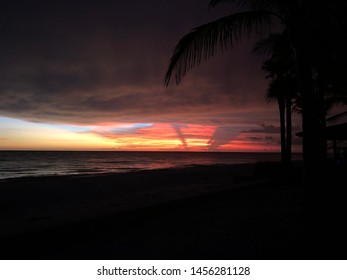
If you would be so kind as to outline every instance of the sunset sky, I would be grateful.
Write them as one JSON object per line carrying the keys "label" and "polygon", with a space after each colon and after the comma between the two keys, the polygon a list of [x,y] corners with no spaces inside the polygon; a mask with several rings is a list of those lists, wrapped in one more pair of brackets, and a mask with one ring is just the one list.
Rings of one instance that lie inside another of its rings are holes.
{"label": "sunset sky", "polygon": [[[279,122],[277,104],[264,101],[267,86],[266,73],[261,71],[261,63],[264,58],[251,53],[255,39],[243,40],[234,48],[203,63],[187,75],[179,85],[172,83],[167,89],[162,82],[174,47],[182,36],[197,26],[233,12],[235,7],[227,4],[208,10],[208,0],[134,0],[72,0],[68,1],[46,0],[2,0],[0,11],[0,78],[0,150],[165,150],[198,151],[279,151]],[[299,117],[294,117],[294,130],[300,130]],[[294,139],[294,151],[300,151],[299,139]]]}

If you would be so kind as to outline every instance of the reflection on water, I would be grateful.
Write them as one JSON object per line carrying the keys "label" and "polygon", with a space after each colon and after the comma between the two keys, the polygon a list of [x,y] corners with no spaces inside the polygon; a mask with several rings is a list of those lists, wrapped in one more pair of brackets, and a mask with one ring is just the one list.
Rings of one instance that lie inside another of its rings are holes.
{"label": "reflection on water", "polygon": [[[142,170],[170,168],[175,167],[197,165],[227,164],[254,163],[260,161],[280,161],[280,155],[276,153],[212,153],[168,152],[54,152],[12,151],[6,152],[1,150],[0,155],[0,179],[30,176],[68,175],[83,174],[114,173]],[[301,155],[294,155],[294,159],[301,159]]]}

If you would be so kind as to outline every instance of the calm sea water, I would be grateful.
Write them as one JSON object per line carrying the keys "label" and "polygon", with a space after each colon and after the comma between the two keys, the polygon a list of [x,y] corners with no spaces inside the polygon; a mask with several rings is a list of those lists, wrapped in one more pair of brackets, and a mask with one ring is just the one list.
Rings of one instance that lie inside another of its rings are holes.
{"label": "calm sea water", "polygon": [[[33,176],[68,175],[91,174],[128,172],[139,170],[144,170],[168,168],[196,165],[230,164],[251,163],[262,161],[280,161],[280,155],[276,153],[204,153],[174,152],[67,152],[29,151],[0,151],[0,179]],[[295,158],[300,159],[299,154]]]}

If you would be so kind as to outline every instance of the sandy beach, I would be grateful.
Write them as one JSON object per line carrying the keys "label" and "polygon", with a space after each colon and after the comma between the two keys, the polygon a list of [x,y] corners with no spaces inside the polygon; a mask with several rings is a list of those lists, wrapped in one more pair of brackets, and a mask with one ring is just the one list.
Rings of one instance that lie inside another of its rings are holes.
{"label": "sandy beach", "polygon": [[236,165],[196,166],[184,168],[146,171],[118,174],[107,174],[88,176],[68,176],[12,179],[0,181],[0,219],[2,246],[0,259],[292,259],[339,258],[341,254],[327,256],[335,247],[312,251],[313,244],[307,244],[307,238],[303,232],[304,223],[302,201],[303,199],[300,168],[286,179],[277,164],[262,165],[244,164]]}

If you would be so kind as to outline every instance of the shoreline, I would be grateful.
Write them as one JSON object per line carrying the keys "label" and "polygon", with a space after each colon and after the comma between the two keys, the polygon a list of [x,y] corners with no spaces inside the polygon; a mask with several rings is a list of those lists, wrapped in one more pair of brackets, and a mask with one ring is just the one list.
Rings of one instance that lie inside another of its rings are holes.
{"label": "shoreline", "polygon": [[5,243],[0,253],[1,259],[303,259],[338,258],[339,254],[330,247],[325,250],[315,248],[316,244],[307,245],[303,239],[303,219],[301,173],[286,179],[282,173],[278,163],[254,164],[197,166],[186,168],[178,168],[106,175],[33,178],[29,180],[13,180],[4,184],[0,183],[1,227],[1,236]]}
{"label": "shoreline", "polygon": [[258,161],[279,161],[280,157],[278,153],[250,153],[220,152],[216,153],[208,152],[172,152],[168,153],[162,152],[118,152],[114,153],[102,152],[67,152],[63,151],[59,152],[47,151],[26,152],[22,151],[18,152],[0,152],[3,157],[0,166],[0,181],[13,178],[20,178],[50,176],[88,175],[90,174],[94,175],[112,173],[121,173],[145,170],[150,170],[180,167],[188,167],[197,163],[205,165],[218,164],[241,164],[250,163],[254,164]]}
{"label": "shoreline", "polygon": [[55,179],[62,178],[85,177],[89,177],[112,176],[116,176],[119,174],[130,174],[140,172],[149,172],[164,171],[178,169],[202,168],[207,167],[205,168],[214,167],[228,167],[242,165],[255,165],[259,163],[235,163],[229,164],[217,163],[215,164],[194,164],[174,166],[170,167],[141,169],[143,168],[123,168],[127,171],[115,172],[110,171],[106,172],[91,172],[68,174],[58,174],[36,175],[26,175],[15,177],[11,177],[0,179],[0,185],[2,182],[6,183],[12,181],[29,180],[33,179],[33,180],[37,179],[39,180],[48,178]]}
{"label": "shoreline", "polygon": [[[248,178],[253,173],[254,165],[250,164],[242,165],[217,165],[137,171],[133,172],[84,175],[50,176],[17,178],[0,181],[0,202],[3,213],[0,223],[3,229],[0,233],[1,236],[12,234],[18,231],[24,232],[75,221],[98,217],[110,213],[116,213],[167,202],[173,200],[177,200],[232,188],[239,187],[238,178],[242,177]],[[6,218],[5,213],[11,214]],[[258,179],[251,179],[251,181],[258,181]]]}

